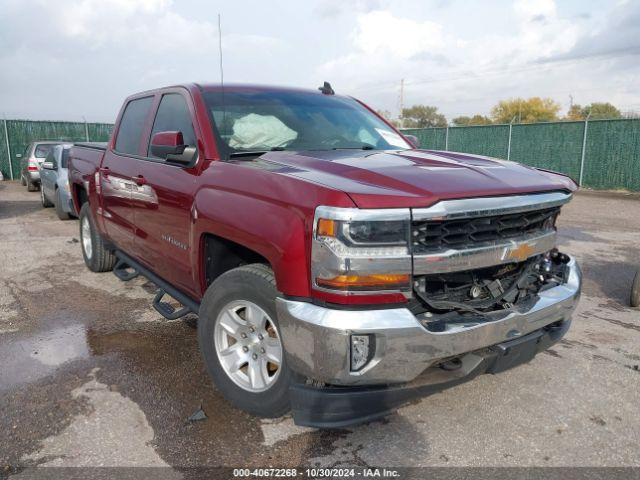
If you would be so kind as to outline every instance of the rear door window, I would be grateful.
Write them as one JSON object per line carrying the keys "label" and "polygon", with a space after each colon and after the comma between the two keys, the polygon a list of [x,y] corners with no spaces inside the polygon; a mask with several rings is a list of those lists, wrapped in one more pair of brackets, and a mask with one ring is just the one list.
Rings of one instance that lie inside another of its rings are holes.
{"label": "rear door window", "polygon": [[70,149],[65,148],[65,149],[62,150],[61,159],[61,168],[68,168],[68,161]]}
{"label": "rear door window", "polygon": [[49,152],[46,156],[44,161],[46,162],[50,162],[53,164],[54,168],[57,168],[55,156],[54,152],[51,148]]}
{"label": "rear door window", "polygon": [[[178,131],[182,132],[184,144],[188,146],[196,146],[196,139],[191,117],[185,98],[181,94],[171,94],[163,95],[155,118],[150,141],[157,132],[172,131]],[[151,153],[149,144],[148,149],[148,156],[153,157]]]}
{"label": "rear door window", "polygon": [[51,144],[38,144],[40,145],[36,145],[34,155],[37,158],[46,158],[49,153],[55,145]]}
{"label": "rear door window", "polygon": [[144,124],[153,101],[153,96],[131,100],[127,105],[121,120],[116,139],[115,150],[118,152],[128,154],[138,154]]}

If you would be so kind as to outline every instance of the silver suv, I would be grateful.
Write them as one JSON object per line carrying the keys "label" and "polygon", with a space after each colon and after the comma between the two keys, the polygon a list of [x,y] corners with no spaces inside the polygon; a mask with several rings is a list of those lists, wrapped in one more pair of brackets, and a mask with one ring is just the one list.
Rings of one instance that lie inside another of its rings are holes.
{"label": "silver suv", "polygon": [[23,186],[27,186],[28,191],[37,191],[40,185],[40,166],[53,147],[64,142],[48,141],[36,141],[29,144],[25,151],[20,161],[21,175],[21,182]]}

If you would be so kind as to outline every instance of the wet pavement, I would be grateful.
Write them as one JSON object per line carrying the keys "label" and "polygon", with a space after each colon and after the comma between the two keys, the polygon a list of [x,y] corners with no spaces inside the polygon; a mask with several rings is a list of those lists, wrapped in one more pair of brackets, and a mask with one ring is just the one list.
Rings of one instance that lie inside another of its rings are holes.
{"label": "wet pavement", "polygon": [[[140,278],[124,284],[110,273],[96,274],[85,269],[80,251],[77,220],[59,221],[52,209],[41,209],[39,196],[12,182],[1,182],[0,187],[0,433],[0,473],[19,473],[24,467],[39,465],[72,466],[343,466],[347,465],[420,466],[553,466],[564,465],[609,466],[640,465],[640,370],[640,311],[628,308],[629,290],[635,269],[640,260],[640,200],[637,196],[581,194],[563,211],[560,223],[562,248],[578,257],[585,274],[583,298],[566,339],[529,363],[497,376],[488,375],[408,405],[384,420],[344,430],[321,431],[296,427],[289,418],[265,421],[239,411],[226,403],[209,380],[200,357],[193,321],[165,321],[150,307],[154,286]],[[187,419],[201,407],[207,418],[193,423]]]}

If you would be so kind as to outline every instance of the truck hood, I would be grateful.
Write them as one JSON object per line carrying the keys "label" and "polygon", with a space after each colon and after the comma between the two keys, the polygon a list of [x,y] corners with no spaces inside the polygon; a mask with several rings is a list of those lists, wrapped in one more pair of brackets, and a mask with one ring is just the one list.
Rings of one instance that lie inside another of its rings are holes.
{"label": "truck hood", "polygon": [[423,207],[445,199],[507,195],[561,190],[573,191],[578,187],[569,177],[511,162],[483,156],[451,152],[422,150],[386,151],[335,150],[337,151],[271,152],[262,156],[260,160],[285,166],[280,173],[300,178],[347,193],[359,208]]}

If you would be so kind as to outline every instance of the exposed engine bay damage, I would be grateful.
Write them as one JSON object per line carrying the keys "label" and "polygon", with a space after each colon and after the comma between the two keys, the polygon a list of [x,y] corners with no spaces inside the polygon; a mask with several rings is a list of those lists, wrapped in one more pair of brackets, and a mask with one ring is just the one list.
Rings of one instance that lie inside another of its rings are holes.
{"label": "exposed engine bay damage", "polygon": [[[426,275],[414,278],[414,290],[419,300],[428,310],[425,318],[427,326],[431,331],[441,331],[453,319],[465,322],[492,321],[495,317],[488,317],[488,313],[505,312],[534,300],[537,293],[567,282],[569,271],[567,264],[569,260],[568,256],[555,249],[545,254],[533,257],[523,262],[453,273]],[[432,322],[428,321],[430,314],[434,314]]]}

